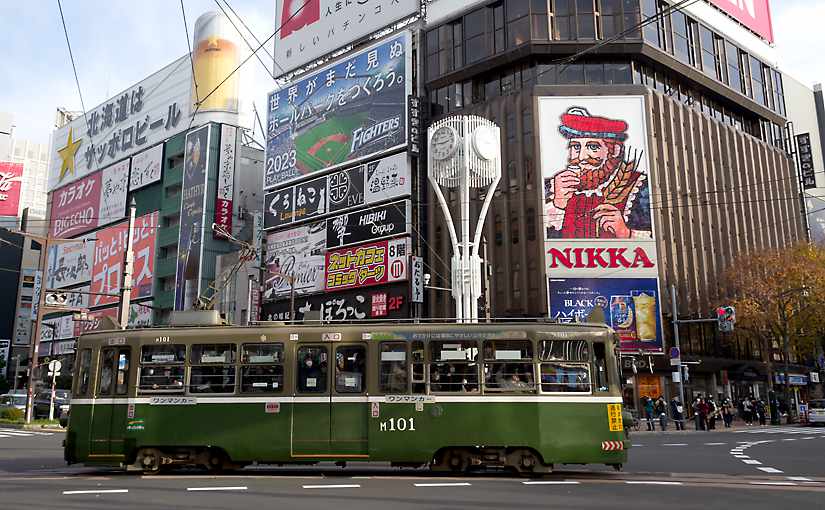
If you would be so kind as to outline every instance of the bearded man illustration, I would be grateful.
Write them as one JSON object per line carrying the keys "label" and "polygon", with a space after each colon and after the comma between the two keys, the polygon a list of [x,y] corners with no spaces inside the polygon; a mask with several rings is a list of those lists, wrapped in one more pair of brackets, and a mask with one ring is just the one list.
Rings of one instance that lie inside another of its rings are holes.
{"label": "bearded man illustration", "polygon": [[545,205],[547,238],[651,239],[652,235],[648,176],[640,168],[642,152],[630,151],[626,146],[628,125],[625,121],[591,115],[585,108],[573,107],[561,115],[560,133],[567,141],[567,166],[545,181]]}

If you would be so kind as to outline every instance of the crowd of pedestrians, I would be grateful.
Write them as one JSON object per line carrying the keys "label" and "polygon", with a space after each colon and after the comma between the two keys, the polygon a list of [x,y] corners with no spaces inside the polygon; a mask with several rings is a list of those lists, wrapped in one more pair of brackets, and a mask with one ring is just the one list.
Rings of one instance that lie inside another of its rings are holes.
{"label": "crowd of pedestrians", "polygon": [[692,421],[696,431],[707,431],[714,430],[718,427],[731,428],[734,419],[737,414],[748,427],[757,423],[763,426],[767,424],[768,408],[765,402],[752,396],[743,398],[736,405],[728,399],[717,399],[699,394],[695,397],[688,410],[675,395],[668,404],[662,395],[657,398],[642,395],[641,402],[641,417],[646,424],[648,431],[655,431],[657,421],[661,430],[665,431],[672,420],[676,430],[685,430],[685,421]]}

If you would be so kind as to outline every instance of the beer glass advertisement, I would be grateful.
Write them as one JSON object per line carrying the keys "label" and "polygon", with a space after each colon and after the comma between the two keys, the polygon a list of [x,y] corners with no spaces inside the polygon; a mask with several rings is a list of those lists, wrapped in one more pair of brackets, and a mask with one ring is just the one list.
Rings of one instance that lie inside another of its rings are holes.
{"label": "beer glass advertisement", "polygon": [[208,125],[186,134],[184,152],[184,171],[182,189],[177,263],[176,268],[175,310],[189,310],[200,294],[201,269],[200,264],[202,255],[204,230],[208,227],[204,226],[207,191],[207,176],[210,136],[210,126]]}
{"label": "beer glass advertisement", "polygon": [[324,269],[326,246],[326,221],[321,221],[303,226],[271,233],[267,237],[267,247],[266,276],[264,288],[264,299],[275,299],[289,297],[293,289],[292,279],[294,278],[294,292],[299,295],[322,292],[324,288]]}
{"label": "beer glass advertisement", "polygon": [[653,238],[644,100],[643,96],[604,96],[600,97],[538,97],[541,163],[544,188],[545,240],[565,239],[640,240]]}
{"label": "beer glass advertisement", "polygon": [[564,279],[550,279],[548,292],[550,311],[550,318],[562,323],[586,322],[593,313],[592,321],[603,321],[616,331],[620,338],[620,348],[622,352],[639,352],[647,354],[661,354],[663,350],[663,338],[659,300],[658,280],[654,278],[568,278]]}
{"label": "beer glass advertisement", "polygon": [[407,121],[406,100],[411,91],[411,64],[409,34],[400,33],[352,54],[270,94],[268,98],[266,161],[264,179],[264,190],[319,171],[366,158],[378,153],[403,146],[407,143]]}

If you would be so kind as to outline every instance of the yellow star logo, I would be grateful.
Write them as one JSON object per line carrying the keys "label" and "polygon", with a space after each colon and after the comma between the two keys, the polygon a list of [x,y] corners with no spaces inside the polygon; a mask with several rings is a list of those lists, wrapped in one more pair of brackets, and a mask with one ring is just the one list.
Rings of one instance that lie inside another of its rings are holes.
{"label": "yellow star logo", "polygon": [[82,138],[73,142],[72,133],[72,128],[70,127],[66,147],[58,150],[58,153],[62,159],[61,168],[59,178],[59,182],[62,181],[65,175],[70,172],[74,175],[75,165],[75,155],[79,148],[82,142]]}

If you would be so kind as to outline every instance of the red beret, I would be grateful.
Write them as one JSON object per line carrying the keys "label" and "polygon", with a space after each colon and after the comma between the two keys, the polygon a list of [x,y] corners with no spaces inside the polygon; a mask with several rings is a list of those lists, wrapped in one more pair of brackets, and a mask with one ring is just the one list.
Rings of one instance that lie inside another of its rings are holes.
{"label": "red beret", "polygon": [[628,128],[627,121],[610,119],[604,117],[592,116],[583,108],[574,107],[570,109],[565,113],[561,115],[561,125],[559,128],[560,133],[567,138],[604,138],[618,141],[622,141],[626,140],[627,136],[626,132]]}

